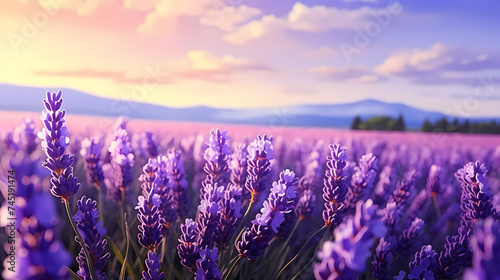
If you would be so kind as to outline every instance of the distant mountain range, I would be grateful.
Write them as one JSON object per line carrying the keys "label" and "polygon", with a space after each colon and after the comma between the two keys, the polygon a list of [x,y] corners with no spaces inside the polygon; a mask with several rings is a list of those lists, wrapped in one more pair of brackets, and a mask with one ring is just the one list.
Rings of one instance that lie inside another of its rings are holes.
{"label": "distant mountain range", "polygon": [[[129,118],[178,121],[264,125],[278,126],[327,127],[345,128],[349,127],[354,117],[358,114],[363,120],[375,116],[389,116],[396,117],[401,113],[408,128],[419,128],[426,118],[433,121],[443,117],[442,113],[421,110],[401,103],[387,103],[370,99],[352,103],[339,104],[298,105],[282,107],[269,107],[245,109],[233,109],[215,108],[204,106],[199,106],[183,108],[174,108],[153,104],[129,101],[124,101],[100,97],[90,94],[75,90],[63,88],[64,96],[64,107],[69,113],[74,114],[112,117],[125,116]],[[43,88],[19,86],[6,84],[0,84],[0,110],[9,111],[17,111],[40,112],[43,108],[41,100],[45,97],[45,92],[59,90],[54,88]],[[492,120],[488,119],[473,119],[479,121]]]}

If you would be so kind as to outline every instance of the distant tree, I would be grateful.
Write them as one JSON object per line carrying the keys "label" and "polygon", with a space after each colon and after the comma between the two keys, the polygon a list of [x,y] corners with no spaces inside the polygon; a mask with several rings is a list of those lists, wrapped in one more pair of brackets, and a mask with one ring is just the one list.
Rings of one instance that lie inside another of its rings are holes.
{"label": "distant tree", "polygon": [[465,133],[469,133],[471,129],[471,127],[470,123],[468,119],[466,119],[460,127],[460,132]]}
{"label": "distant tree", "polygon": [[394,123],[393,127],[389,130],[400,131],[405,131],[406,129],[405,122],[404,124],[403,116],[400,114]]}
{"label": "distant tree", "polygon": [[434,127],[428,119],[425,119],[423,125],[422,123],[421,131],[428,132],[432,132],[434,129]]}
{"label": "distant tree", "polygon": [[361,126],[362,121],[359,115],[357,115],[354,119],[351,125],[351,129],[360,129],[360,124]]}
{"label": "distant tree", "polygon": [[436,128],[444,132],[448,132],[449,125],[448,121],[446,117],[443,117],[443,118],[437,121],[436,120],[435,127]]}
{"label": "distant tree", "polygon": [[458,132],[460,128],[460,124],[458,118],[454,118],[453,122],[450,124],[447,130],[447,131],[452,132]]}
{"label": "distant tree", "polygon": [[393,118],[385,116],[381,116],[379,117],[373,117],[367,120],[359,125],[359,129],[368,130],[390,130],[394,127],[395,121]]}

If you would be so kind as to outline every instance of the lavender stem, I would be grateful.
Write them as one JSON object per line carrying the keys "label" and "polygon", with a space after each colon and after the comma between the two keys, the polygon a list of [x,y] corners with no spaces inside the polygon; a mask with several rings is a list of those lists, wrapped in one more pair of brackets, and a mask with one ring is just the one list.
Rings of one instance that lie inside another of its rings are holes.
{"label": "lavender stem", "polygon": [[79,232],[76,227],[72,217],[71,211],[69,205],[69,203],[67,199],[63,199],[67,215],[69,219],[71,225],[78,239],[78,241],[82,247],[84,251],[87,263],[91,277],[91,279],[98,280],[91,258],[85,243]]}

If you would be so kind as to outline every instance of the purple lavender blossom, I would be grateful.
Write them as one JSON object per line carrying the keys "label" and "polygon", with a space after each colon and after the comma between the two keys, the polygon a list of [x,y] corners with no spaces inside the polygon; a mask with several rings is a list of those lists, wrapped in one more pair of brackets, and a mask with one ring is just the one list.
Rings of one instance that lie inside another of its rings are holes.
{"label": "purple lavender blossom", "polygon": [[181,159],[182,155],[182,151],[178,149],[173,149],[168,150],[168,160],[169,172],[167,178],[171,186],[173,194],[173,198],[176,204],[177,214],[181,217],[185,217],[190,209],[191,205],[191,202],[187,192],[188,182],[186,178],[186,174],[183,163]]}
{"label": "purple lavender blossom", "polygon": [[453,279],[459,277],[464,267],[469,267],[472,260],[472,253],[469,249],[469,238],[472,234],[472,230],[470,230],[464,226],[461,225],[458,229],[458,235],[448,236],[447,235],[443,250],[439,253],[438,264],[434,271],[436,278],[441,279]]}
{"label": "purple lavender blossom", "polygon": [[316,200],[316,197],[313,190],[309,189],[306,189],[296,203],[296,205],[294,211],[296,215],[299,219],[303,219],[311,216],[313,212],[314,208],[314,204]]}
{"label": "purple lavender blossom", "polygon": [[223,197],[220,201],[221,210],[220,211],[219,226],[216,232],[216,242],[221,249],[226,249],[229,245],[230,241],[235,233],[241,218],[241,208],[242,192],[242,188],[231,184],[229,184],[224,192]]}
{"label": "purple lavender blossom", "polygon": [[184,224],[180,225],[181,234],[178,241],[180,243],[177,247],[178,254],[181,260],[181,264],[186,267],[194,271],[197,269],[197,260],[199,256],[199,248],[197,242],[198,237],[196,233],[197,224],[191,219],[186,219]]}
{"label": "purple lavender blossom", "polygon": [[65,151],[69,144],[68,131],[64,124],[65,110],[61,110],[62,102],[62,90],[57,93],[53,93],[47,92],[46,97],[43,101],[45,108],[42,112],[41,120],[44,122],[44,128],[38,133],[38,137],[42,139],[41,146],[48,158],[41,164],[51,171],[52,178],[51,179],[51,193],[62,200],[67,201],[70,196],[78,192],[80,185],[77,178],[73,174],[73,166],[75,159],[74,155],[65,154]]}
{"label": "purple lavender blossom", "polygon": [[499,214],[491,203],[491,193],[489,185],[487,184],[485,176],[487,172],[486,167],[478,161],[474,162],[476,163],[470,162],[456,172],[455,176],[462,186],[461,207],[463,214],[462,223],[466,226],[471,229],[477,220],[492,217],[497,220],[500,218]]}
{"label": "purple lavender blossom", "polygon": [[239,253],[240,257],[248,258],[249,260],[253,260],[260,256],[268,246],[271,239],[278,231],[278,229],[284,220],[284,214],[292,211],[294,207],[295,190],[298,180],[293,171],[285,170],[280,173],[280,179],[273,183],[268,199],[264,203],[263,207],[252,222],[251,228],[247,228],[243,233],[240,241],[236,242],[236,247]]}
{"label": "purple lavender blossom", "polygon": [[345,202],[346,208],[344,212],[348,215],[352,214],[355,209],[357,201],[364,201],[371,193],[374,186],[374,182],[376,174],[378,159],[370,153],[362,156],[359,161],[359,165],[355,169],[352,178],[351,184],[346,195]]}
{"label": "purple lavender blossom", "polygon": [[209,185],[205,186],[205,192],[203,197],[198,208],[198,214],[196,220],[197,225],[196,230],[198,237],[197,243],[200,248],[207,246],[212,248],[216,238],[215,234],[218,229],[222,207],[220,205],[220,201],[222,200],[225,190],[223,186],[218,186],[217,184],[213,186]]}
{"label": "purple lavender blossom", "polygon": [[[170,179],[169,179],[171,171],[170,170],[170,160],[165,156],[159,156],[155,159],[149,159],[145,167],[149,165],[155,165],[154,173],[148,173],[149,175],[154,177],[156,191],[160,197],[161,203],[159,210],[161,222],[163,226],[163,233],[167,234],[172,226],[173,223],[177,221],[178,217],[178,204],[175,199],[175,195],[172,183]],[[143,176],[147,176],[145,169]]]}
{"label": "purple lavender blossom", "polygon": [[199,249],[199,254],[200,258],[196,262],[197,267],[195,280],[218,280],[222,279],[222,275],[221,271],[217,268],[218,256],[218,248],[209,249],[207,246],[203,249]]}
{"label": "purple lavender blossom", "polygon": [[158,150],[158,146],[155,135],[151,132],[147,131],[140,135],[138,147],[142,154],[147,158],[157,157],[159,155]]}
{"label": "purple lavender blossom", "polygon": [[138,210],[137,216],[139,223],[139,232],[138,236],[140,244],[151,252],[155,252],[156,249],[163,240],[162,231],[162,225],[160,221],[160,217],[159,208],[161,204],[161,199],[159,195],[155,193],[156,189],[152,189],[149,194],[145,197],[141,195],[138,199],[139,201],[137,206],[134,208]]}
{"label": "purple lavender blossom", "polygon": [[[67,266],[71,264],[71,256],[60,241],[56,230],[59,220],[54,201],[54,197],[44,190],[42,178],[47,175],[47,169],[40,167],[40,159],[28,155],[24,150],[15,157],[10,158],[9,165],[16,172],[12,174],[16,180],[16,198],[15,211],[17,232],[15,239],[16,249],[15,264],[18,268],[14,271],[8,270],[10,258],[5,255],[2,275],[3,279],[61,279],[67,277]],[[0,224],[1,228],[7,228],[9,220],[1,219]],[[6,200],[0,212],[7,213],[9,204]],[[23,178],[30,178],[30,180],[23,180]]]}
{"label": "purple lavender blossom", "polygon": [[436,165],[432,165],[430,168],[426,186],[429,198],[430,197],[437,196],[437,195],[442,193],[444,190],[441,186],[439,177],[441,172],[441,167],[440,167]]}
{"label": "purple lavender blossom", "polygon": [[407,202],[411,197],[412,187],[416,179],[417,172],[412,171],[407,174],[405,178],[400,181],[398,181],[395,189],[391,195],[390,195],[386,206],[386,210],[382,218],[388,229],[388,234],[390,235],[401,230],[399,223],[400,218],[405,212],[407,206]]}
{"label": "purple lavender blossom", "polygon": [[226,183],[227,179],[227,174],[229,170],[228,162],[230,158],[229,146],[226,141],[230,138],[227,135],[227,130],[221,131],[218,129],[211,131],[209,141],[206,143],[208,146],[204,153],[204,158],[206,161],[204,168],[204,170],[207,175],[205,179],[202,183],[202,187],[200,190],[200,198],[203,199],[205,189],[207,185],[212,185],[212,186],[216,184],[221,185]]}
{"label": "purple lavender blossom", "polygon": [[[103,270],[110,255],[106,250],[107,240],[102,238],[106,233],[106,229],[104,229],[101,222],[95,220],[99,217],[99,213],[96,207],[98,203],[85,196],[83,196],[78,202],[78,211],[73,216],[76,226],[80,232],[91,258],[96,273],[99,279],[106,279],[106,275]],[[84,280],[91,279],[91,277],[88,266],[86,262],[85,253],[82,247],[76,259],[79,265],[79,269],[77,273]]]}
{"label": "purple lavender blossom", "polygon": [[163,279],[164,275],[164,272],[160,272],[161,262],[161,257],[160,255],[153,252],[148,252],[148,257],[145,262],[146,263],[147,271],[143,271],[142,274],[142,280],[159,280]]}
{"label": "purple lavender blossom", "polygon": [[38,145],[37,140],[36,125],[33,119],[29,118],[24,118],[22,123],[14,132],[14,138],[13,140],[17,143],[17,147],[22,150],[29,155],[36,151]]}
{"label": "purple lavender blossom", "polygon": [[343,220],[344,201],[347,190],[346,173],[344,169],[346,167],[347,153],[346,155],[347,148],[338,144],[328,146],[330,149],[330,155],[327,156],[327,168],[324,181],[323,196],[325,209],[322,214],[325,225],[330,226],[330,225],[337,226]]}
{"label": "purple lavender blossom", "polygon": [[391,264],[394,258],[393,258],[391,242],[386,241],[386,238],[382,237],[380,241],[375,250],[374,260],[371,262],[372,266],[372,275],[373,279],[378,280],[387,280],[391,279],[390,276]]}
{"label": "purple lavender blossom", "polygon": [[374,193],[376,198],[377,205],[383,205],[387,201],[388,197],[392,192],[392,189],[396,183],[397,178],[395,168],[391,166],[387,165],[383,167],[383,168],[379,175],[379,179],[374,189]]}
{"label": "purple lavender blossom", "polygon": [[399,237],[399,239],[396,248],[396,252],[406,255],[411,253],[415,251],[415,245],[417,242],[417,238],[419,238],[423,231],[424,221],[418,217],[414,219],[409,227],[404,229]]}
{"label": "purple lavender blossom", "polygon": [[410,270],[410,274],[408,275],[408,279],[413,279],[434,280],[435,276],[433,272],[436,269],[437,263],[438,254],[434,251],[430,245],[426,245],[421,248],[420,252],[416,252],[414,261],[410,262],[409,266]]}
{"label": "purple lavender blossom", "polygon": [[311,216],[314,209],[316,198],[314,193],[321,180],[322,176],[322,168],[324,164],[324,161],[321,155],[321,149],[323,142],[320,140],[314,150],[310,153],[304,176],[300,178],[297,189],[296,188],[297,195],[295,213],[298,219],[304,219]]}
{"label": "purple lavender blossom", "polygon": [[256,140],[253,141],[247,148],[248,155],[247,160],[248,167],[247,168],[248,174],[245,186],[251,195],[250,202],[255,202],[258,195],[266,189],[267,182],[267,178],[271,171],[270,162],[274,157],[274,151],[272,143],[273,138],[266,135],[262,136],[258,135]]}
{"label": "purple lavender blossom", "polygon": [[334,230],[335,241],[329,241],[325,242],[322,249],[318,254],[321,263],[314,265],[314,272],[316,279],[355,279],[357,274],[364,271],[366,262],[371,254],[371,248],[374,241],[374,237],[382,237],[387,233],[387,229],[382,222],[378,221],[378,217],[376,213],[377,208],[369,198],[366,202],[361,201],[357,202],[355,214],[347,222],[340,225]]}
{"label": "purple lavender blossom", "polygon": [[496,279],[500,279],[500,224],[491,218],[487,218],[486,220],[482,221],[475,226],[474,233],[470,239],[470,244],[473,250],[473,263],[472,268],[467,269],[464,275],[464,279],[477,280]]}
{"label": "purple lavender blossom", "polygon": [[237,145],[235,154],[232,159],[230,168],[231,172],[230,177],[230,182],[235,186],[243,188],[243,192],[242,194],[244,199],[249,198],[250,194],[248,189],[244,188],[247,176],[248,175],[247,170],[247,165],[248,167],[247,160],[248,152],[246,148],[246,143],[242,143]]}
{"label": "purple lavender blossom", "polygon": [[87,174],[87,179],[89,184],[100,189],[101,183],[104,179],[102,168],[102,163],[100,159],[102,148],[103,147],[101,137],[92,137],[84,139],[81,143],[81,149],[80,153],[83,158],[85,162],[85,166]]}
{"label": "purple lavender blossom", "polygon": [[119,203],[122,203],[122,193],[131,185],[133,181],[132,168],[134,164],[134,156],[127,131],[119,127],[114,133],[114,137],[107,151],[110,153],[110,163],[105,164],[103,168],[108,195]]}

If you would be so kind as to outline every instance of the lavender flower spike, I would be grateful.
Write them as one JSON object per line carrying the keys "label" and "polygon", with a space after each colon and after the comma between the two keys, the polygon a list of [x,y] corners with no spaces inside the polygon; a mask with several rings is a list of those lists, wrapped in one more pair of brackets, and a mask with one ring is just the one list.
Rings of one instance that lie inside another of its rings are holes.
{"label": "lavender flower spike", "polygon": [[87,179],[90,185],[92,185],[97,188],[100,188],[101,183],[104,179],[102,168],[102,163],[100,159],[102,149],[103,145],[100,137],[93,137],[84,139],[81,143],[81,148],[80,155],[84,158],[86,171],[87,171]]}
{"label": "lavender flower spike", "polygon": [[430,197],[432,197],[442,193],[444,191],[440,184],[440,181],[439,176],[441,172],[441,167],[440,167],[436,165],[432,165],[430,168],[429,175],[428,177],[426,186],[429,198]]}
{"label": "lavender flower spike", "polygon": [[425,279],[434,280],[434,274],[433,272],[437,266],[437,260],[438,254],[434,251],[430,245],[424,245],[420,251],[415,254],[415,260],[409,263],[410,270],[410,274],[408,275],[408,279]]}
{"label": "lavender flower spike", "polygon": [[[7,235],[3,235],[5,247],[1,248],[3,257],[3,271],[0,278],[24,280],[31,279],[67,279],[67,266],[71,264],[71,256],[59,239],[58,225],[60,218],[57,213],[52,195],[43,190],[42,178],[46,176],[46,170],[40,167],[40,161],[38,157],[32,157],[25,151],[18,157],[11,157],[9,161],[10,167],[16,172],[12,175],[16,180],[16,194],[15,215],[17,219],[17,235],[8,239],[15,242],[16,252],[15,269],[11,268],[12,264],[9,254],[11,245],[7,246]],[[6,199],[0,209],[0,213],[6,213],[11,206]],[[7,218],[1,218],[0,223],[2,230],[7,229],[10,222]],[[22,178],[31,178],[26,181]],[[3,253],[5,248],[7,254]]]}
{"label": "lavender flower spike", "polygon": [[[102,238],[106,234],[106,230],[103,227],[101,222],[95,220],[99,217],[99,213],[96,207],[97,202],[83,196],[78,202],[78,211],[72,216],[75,222],[77,227],[80,232],[86,246],[91,257],[94,268],[99,279],[106,279],[106,275],[103,270],[108,258],[110,257],[110,253],[106,252],[107,240]],[[77,273],[83,280],[92,279],[86,261],[84,250],[82,247],[76,259],[79,265],[79,269]]]}
{"label": "lavender flower spike", "polygon": [[48,158],[41,164],[51,171],[52,178],[51,179],[51,193],[55,196],[60,198],[66,202],[70,196],[78,192],[80,185],[77,178],[73,174],[73,164],[75,160],[75,155],[65,154],[65,150],[69,144],[68,131],[64,124],[65,110],[61,110],[62,102],[62,90],[57,93],[47,92],[46,99],[42,100],[46,108],[42,112],[41,120],[43,121],[44,127],[41,132],[38,133],[38,137],[42,139],[41,146]]}
{"label": "lavender flower spike", "polygon": [[162,225],[160,222],[159,206],[161,205],[161,200],[159,195],[155,193],[156,189],[151,189],[150,193],[146,197],[142,196],[139,196],[139,201],[137,206],[138,212],[137,216],[139,223],[140,223],[138,227],[140,232],[138,233],[139,242],[143,247],[148,248],[149,252],[154,252],[159,245],[163,239],[163,237],[161,233],[162,229]]}
{"label": "lavender flower spike", "polygon": [[248,153],[247,160],[248,165],[247,169],[248,173],[247,180],[245,186],[251,195],[250,202],[255,202],[258,194],[259,194],[265,190],[267,183],[267,176],[271,173],[270,162],[274,157],[274,151],[272,143],[273,138],[266,135],[262,136],[258,135],[256,140],[253,141],[247,148]]}
{"label": "lavender flower spike", "polygon": [[226,189],[223,196],[222,200],[220,202],[221,210],[219,222],[219,227],[216,233],[216,241],[220,249],[226,249],[229,245],[230,241],[235,233],[239,223],[241,216],[241,208],[242,192],[242,188],[231,184],[229,184]]}
{"label": "lavender flower spike", "polygon": [[473,259],[473,265],[471,269],[467,269],[464,275],[464,279],[476,280],[491,279],[500,279],[500,223],[496,222],[496,224],[492,218],[489,218],[475,226],[474,235],[471,237],[470,242],[474,252]]}
{"label": "lavender flower spike", "polygon": [[372,252],[370,251],[374,241],[374,237],[381,237],[387,234],[387,230],[383,223],[379,221],[376,212],[377,208],[369,198],[366,202],[359,201],[356,206],[356,214],[347,221],[336,228],[334,232],[335,242],[329,241],[325,242],[322,249],[317,255],[322,262],[314,266],[314,272],[316,279],[355,279],[357,274],[364,271],[366,262]]}
{"label": "lavender flower spike", "polygon": [[253,260],[260,256],[268,246],[271,239],[278,231],[278,229],[284,220],[284,214],[292,211],[294,207],[295,189],[298,183],[298,179],[293,171],[287,170],[280,173],[280,179],[274,183],[268,198],[264,203],[263,207],[252,222],[251,228],[247,228],[243,233],[240,241],[235,244],[240,256]]}
{"label": "lavender flower spike", "polygon": [[461,208],[463,212],[462,224],[466,225],[470,229],[472,229],[473,223],[480,219],[485,219],[491,216],[496,220],[500,219],[500,215],[493,207],[491,203],[491,191],[485,177],[487,171],[485,165],[477,161],[475,163],[471,162],[467,164],[456,172],[455,176],[462,186]]}
{"label": "lavender flower spike", "polygon": [[246,148],[246,143],[242,143],[236,147],[236,153],[235,151],[236,156],[233,157],[231,163],[231,167],[230,182],[234,185],[243,188],[243,195],[245,199],[249,197],[249,191],[245,188],[244,188],[247,176],[247,165],[248,167],[247,160],[248,152]]}
{"label": "lavender flower spike", "polygon": [[330,225],[337,226],[343,219],[344,200],[348,187],[346,182],[347,178],[346,173],[344,169],[346,165],[347,156],[346,152],[347,148],[338,144],[329,146],[331,153],[327,157],[327,168],[325,175],[323,193],[323,198],[325,202],[325,209],[323,212],[323,220],[325,221],[325,225]]}
{"label": "lavender flower spike", "polygon": [[198,254],[199,248],[197,244],[197,236],[196,232],[197,224],[191,219],[186,219],[184,224],[180,225],[181,234],[179,240],[178,240],[180,244],[177,247],[178,254],[181,260],[181,264],[186,267],[194,271],[197,267],[196,261],[199,255]]}
{"label": "lavender flower spike", "polygon": [[200,249],[199,253],[200,259],[196,261],[197,267],[195,280],[218,280],[222,279],[222,275],[221,271],[217,268],[218,256],[218,248],[210,249],[206,246],[204,249]]}
{"label": "lavender flower spike", "polygon": [[219,187],[217,184],[213,186],[207,184],[204,196],[198,207],[198,215],[196,219],[197,224],[196,231],[198,238],[197,242],[199,247],[203,247],[208,246],[212,248],[215,241],[215,236],[219,226],[218,221],[219,223],[222,208],[220,205],[220,201],[222,200],[224,193],[224,187]]}
{"label": "lavender flower spike", "polygon": [[127,131],[119,127],[114,133],[114,137],[107,151],[110,153],[110,163],[104,165],[103,169],[105,177],[105,181],[108,189],[108,193],[113,199],[119,203],[122,203],[122,194],[133,181],[132,168],[135,163],[130,141]]}
{"label": "lavender flower spike", "polygon": [[374,186],[374,182],[376,174],[378,159],[370,153],[361,157],[352,177],[351,186],[348,190],[345,201],[346,208],[345,213],[349,215],[353,213],[355,209],[357,201],[363,201],[370,195],[372,190]]}
{"label": "lavender flower spike", "polygon": [[38,145],[36,139],[37,141],[36,125],[33,119],[29,118],[23,118],[23,122],[20,126],[15,129],[14,134],[14,141],[16,141],[19,148],[29,155],[33,153],[36,149]]}
{"label": "lavender flower spike", "polygon": [[145,262],[146,263],[147,271],[143,271],[142,274],[142,280],[159,280],[163,279],[164,275],[164,272],[160,272],[161,260],[160,262],[161,258],[160,255],[153,252],[148,252],[148,257]]}
{"label": "lavender flower spike", "polygon": [[186,178],[186,174],[183,163],[181,159],[182,155],[182,151],[177,149],[170,149],[168,152],[168,159],[169,173],[167,177],[171,185],[173,194],[173,198],[176,204],[177,214],[182,217],[186,216],[191,206],[191,202],[187,192],[188,182]]}
{"label": "lavender flower spike", "polygon": [[204,170],[207,175],[205,179],[202,183],[203,188],[200,189],[200,198],[203,199],[204,192],[207,185],[212,185],[212,186],[216,184],[221,185],[226,183],[227,178],[227,174],[229,170],[228,165],[228,161],[230,158],[229,146],[226,141],[230,138],[227,135],[227,130],[221,131],[218,129],[210,131],[210,135],[209,142],[207,142],[208,147],[204,153],[204,158],[206,161],[204,168]]}

